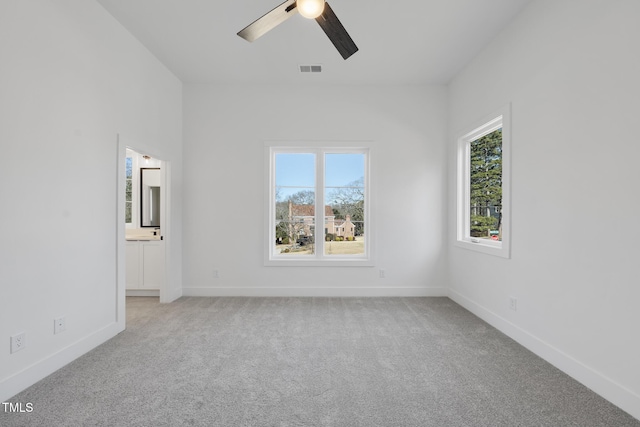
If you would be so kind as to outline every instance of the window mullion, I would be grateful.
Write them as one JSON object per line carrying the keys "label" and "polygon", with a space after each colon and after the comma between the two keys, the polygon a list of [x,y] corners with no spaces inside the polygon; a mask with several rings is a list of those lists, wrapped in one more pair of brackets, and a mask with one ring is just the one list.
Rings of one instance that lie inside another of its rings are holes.
{"label": "window mullion", "polygon": [[316,188],[315,211],[315,234],[314,238],[315,254],[317,259],[321,259],[324,258],[324,210],[325,190],[324,186],[325,178],[325,152],[319,148],[316,153]]}

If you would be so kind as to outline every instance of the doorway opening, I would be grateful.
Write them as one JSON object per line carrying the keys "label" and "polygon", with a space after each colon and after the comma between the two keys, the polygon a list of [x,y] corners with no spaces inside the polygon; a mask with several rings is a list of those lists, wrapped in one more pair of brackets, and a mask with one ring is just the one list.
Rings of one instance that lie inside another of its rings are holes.
{"label": "doorway opening", "polygon": [[165,258],[164,243],[161,224],[163,213],[161,173],[162,169],[162,161],[151,156],[127,147],[125,161],[125,177],[126,181],[125,200],[125,287],[127,296],[134,296],[159,297],[164,280],[165,272]]}
{"label": "doorway opening", "polygon": [[126,297],[158,297],[160,302],[171,302],[167,282],[170,260],[168,246],[170,210],[170,162],[163,160],[162,156],[145,149],[144,145],[130,141],[118,136],[117,233],[116,241],[117,249],[117,320],[124,328]]}

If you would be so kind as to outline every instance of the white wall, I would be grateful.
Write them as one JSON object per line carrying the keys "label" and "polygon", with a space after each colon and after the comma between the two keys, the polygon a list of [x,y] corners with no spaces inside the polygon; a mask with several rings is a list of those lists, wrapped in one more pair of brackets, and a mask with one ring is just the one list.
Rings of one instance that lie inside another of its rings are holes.
{"label": "white wall", "polygon": [[[467,126],[506,103],[512,102],[512,259],[508,260],[477,253],[450,245],[449,273],[453,298],[640,419],[640,342],[637,328],[640,324],[639,227],[640,200],[638,162],[640,155],[637,127],[640,110],[639,2],[635,0],[536,0],[451,83],[449,103],[450,218],[455,218],[455,137]],[[509,310],[509,296],[518,298],[517,311]],[[455,223],[449,222],[449,243],[455,239]]]}
{"label": "white wall", "polygon": [[[192,295],[445,295],[443,244],[446,200],[446,160],[445,137],[446,90],[442,87],[353,87],[273,86],[239,87],[186,85],[184,96],[184,162],[190,166],[185,170],[184,244],[184,294]],[[264,140],[291,141],[372,141],[374,151],[372,155],[374,182],[377,263],[375,267],[267,267],[263,266],[264,228]],[[386,279],[379,279],[379,269],[386,269]],[[219,278],[214,278],[213,270],[219,270]]]}
{"label": "white wall", "polygon": [[[174,167],[174,187],[178,190],[181,183],[181,83],[127,32],[96,2],[83,0],[7,0],[0,3],[0,193],[0,317],[0,400],[4,400],[117,333],[123,325],[116,320],[116,184],[117,134],[124,135],[166,155]],[[180,190],[174,192],[174,246],[180,251]],[[14,354],[9,354],[9,337],[19,332],[26,332],[26,349]],[[53,336],[53,318],[66,316],[66,332]],[[180,256],[177,256],[171,288],[180,288]]]}

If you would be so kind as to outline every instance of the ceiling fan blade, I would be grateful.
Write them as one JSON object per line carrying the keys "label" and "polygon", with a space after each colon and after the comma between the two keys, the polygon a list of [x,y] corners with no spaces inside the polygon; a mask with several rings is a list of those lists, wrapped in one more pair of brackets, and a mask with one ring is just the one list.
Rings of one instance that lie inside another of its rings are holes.
{"label": "ceiling fan blade", "polygon": [[323,13],[315,19],[316,20],[339,52],[345,60],[358,51],[358,48],[353,41],[327,2],[325,2]]}
{"label": "ceiling fan blade", "polygon": [[239,36],[250,42],[252,42],[292,16],[297,13],[296,0],[287,0],[246,27],[236,34]]}

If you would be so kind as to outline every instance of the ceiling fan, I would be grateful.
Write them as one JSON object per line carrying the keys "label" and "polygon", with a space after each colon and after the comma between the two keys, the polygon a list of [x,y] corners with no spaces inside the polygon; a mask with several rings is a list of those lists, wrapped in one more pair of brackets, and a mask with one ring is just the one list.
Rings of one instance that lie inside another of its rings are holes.
{"label": "ceiling fan", "polygon": [[310,19],[315,19],[324,31],[341,55],[345,60],[359,50],[329,5],[325,0],[287,0],[246,27],[236,34],[241,37],[250,42],[252,42],[260,37],[298,12],[304,17]]}

